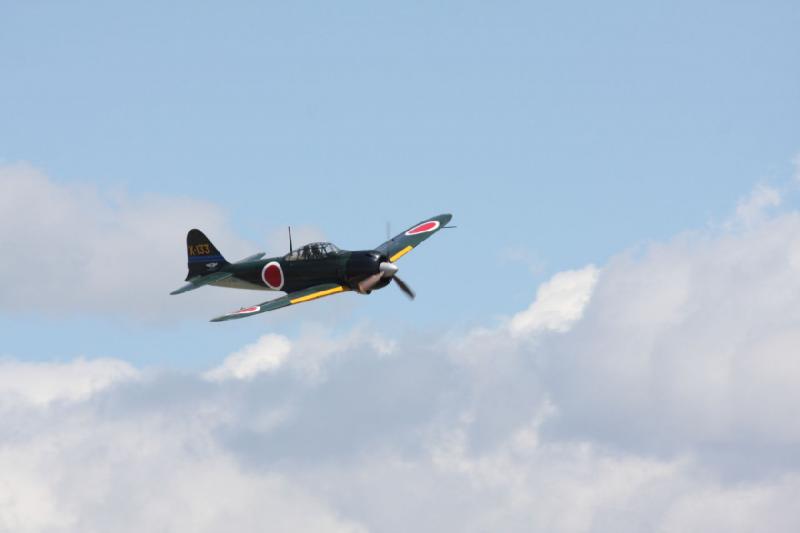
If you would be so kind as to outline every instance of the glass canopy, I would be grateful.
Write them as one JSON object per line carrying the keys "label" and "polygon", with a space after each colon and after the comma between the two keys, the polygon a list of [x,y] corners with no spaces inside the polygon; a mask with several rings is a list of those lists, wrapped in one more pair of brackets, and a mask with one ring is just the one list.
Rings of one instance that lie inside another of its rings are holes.
{"label": "glass canopy", "polygon": [[287,261],[306,260],[315,259],[321,259],[336,255],[341,251],[334,244],[326,242],[309,243],[288,254],[283,258]]}

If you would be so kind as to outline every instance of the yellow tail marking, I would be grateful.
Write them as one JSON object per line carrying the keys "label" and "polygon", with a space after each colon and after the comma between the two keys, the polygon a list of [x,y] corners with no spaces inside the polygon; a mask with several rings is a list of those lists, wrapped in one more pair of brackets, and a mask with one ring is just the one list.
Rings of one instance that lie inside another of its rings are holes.
{"label": "yellow tail marking", "polygon": [[391,257],[390,258],[390,262],[394,262],[406,254],[413,249],[413,247],[409,245],[402,249],[396,253]]}
{"label": "yellow tail marking", "polygon": [[295,304],[315,299],[329,295],[344,291],[345,289],[342,285],[334,288],[326,290],[316,292],[300,297],[290,300],[290,304]]}

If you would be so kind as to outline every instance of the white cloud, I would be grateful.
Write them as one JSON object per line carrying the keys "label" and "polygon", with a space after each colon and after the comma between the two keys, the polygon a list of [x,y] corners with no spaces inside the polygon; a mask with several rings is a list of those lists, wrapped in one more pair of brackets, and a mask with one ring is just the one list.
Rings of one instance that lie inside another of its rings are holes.
{"label": "white cloud", "polygon": [[[213,310],[201,314],[202,309],[225,309],[238,306],[245,293],[212,288],[171,297],[168,292],[182,285],[186,274],[185,235],[192,226],[202,228],[231,261],[258,251],[257,247],[236,237],[226,223],[224,214],[216,205],[183,197],[133,196],[117,190],[102,190],[89,186],[72,186],[55,182],[33,167],[18,164],[0,166],[0,247],[8,253],[0,265],[0,277],[7,281],[0,292],[0,311],[45,313],[86,312],[102,315],[127,315],[155,321],[186,315],[214,316]],[[198,306],[198,302],[208,302],[209,306]]]}
{"label": "white cloud", "polygon": [[756,187],[747,197],[742,199],[738,204],[736,210],[736,216],[738,221],[748,226],[758,223],[763,219],[768,209],[779,206],[782,202],[782,198],[779,192],[774,188],[762,184]]}
{"label": "white cloud", "polygon": [[281,335],[269,334],[261,337],[253,344],[248,345],[226,358],[221,365],[209,371],[205,375],[208,380],[221,380],[233,378],[238,379],[251,379],[260,373],[277,370],[285,361],[291,349],[291,344],[288,338]]}
{"label": "white cloud", "polygon": [[[308,456],[299,461],[264,447],[242,457],[244,443],[219,437],[219,431],[247,427],[256,415],[275,406],[263,396],[248,396],[248,392],[268,385],[236,380],[235,398],[222,388],[176,390],[174,381],[136,382],[140,390],[108,394],[100,401],[53,405],[47,410],[6,413],[0,449],[0,468],[7,483],[0,482],[0,530],[28,532],[73,531],[261,531],[266,525],[277,530],[343,532],[384,531],[473,531],[612,532],[713,530],[752,531],[768,525],[770,531],[792,531],[800,521],[794,502],[800,493],[800,479],[792,473],[774,481],[724,484],[691,458],[661,459],[629,453],[619,455],[588,442],[542,441],[538,429],[551,415],[546,407],[488,451],[473,451],[467,419],[439,420],[433,433],[415,434],[424,444],[416,454],[403,453],[393,446],[394,433],[362,455],[335,457],[331,462]],[[346,421],[359,413],[347,411],[317,437],[332,440],[350,429]],[[145,399],[155,389],[171,389],[169,405]],[[275,425],[250,433],[249,439],[277,438]],[[297,410],[310,398],[295,387],[287,394],[300,396]],[[389,431],[396,421],[386,419],[379,430]],[[302,431],[294,444],[303,447]]]}
{"label": "white cloud", "polygon": [[64,363],[41,362],[37,363],[23,363],[12,360],[0,361],[0,403],[24,401],[41,407],[55,401],[78,401],[85,400],[93,394],[106,388],[116,382],[129,380],[137,377],[140,373],[128,363],[114,359],[98,359],[90,360],[80,358]]}
{"label": "white cloud", "polygon": [[800,444],[800,430],[794,422],[800,402],[800,359],[796,358],[800,337],[800,215],[788,213],[763,220],[760,224],[735,232],[684,234],[667,243],[651,246],[642,256],[620,255],[605,266],[582,320],[567,335],[550,339],[542,349],[548,351],[547,379],[552,395],[562,414],[561,430],[611,441],[620,446],[677,450],[698,447],[729,453],[759,449],[758,458],[767,460],[769,448]]}
{"label": "white cloud", "polygon": [[[249,472],[237,464],[233,456],[214,442],[210,419],[219,424],[220,420],[197,416],[197,408],[183,415],[162,413],[156,404],[145,410],[109,413],[85,402],[76,409],[53,407],[50,411],[38,414],[24,413],[8,416],[16,424],[12,431],[4,430],[0,456],[0,531],[28,532],[185,531],[210,532],[232,531],[251,532],[269,530],[311,532],[323,531],[358,533],[366,530],[351,521],[341,519],[326,505],[296,483],[279,473]],[[202,398],[195,398],[196,404],[206,406]]]}
{"label": "white cloud", "polygon": [[437,336],[419,334],[388,341],[359,329],[338,338],[326,330],[309,329],[294,339],[271,333],[233,354],[205,375],[141,374],[108,360],[84,376],[67,363],[46,368],[10,361],[0,368],[0,530],[29,531],[185,530],[205,531],[278,529],[304,531],[485,531],[568,532],[797,531],[800,526],[800,430],[796,424],[800,397],[800,213],[762,211],[776,203],[770,193],[756,192],[744,224],[684,234],[636,252],[621,253],[605,265],[558,273],[540,287],[533,305],[498,326]]}
{"label": "white cloud", "polygon": [[570,326],[580,318],[590,298],[593,289],[598,277],[598,270],[592,264],[580,270],[560,272],[538,288],[536,299],[528,309],[517,314],[511,319],[509,326],[513,335],[529,334],[544,331],[551,331],[562,332],[568,330]]}
{"label": "white cloud", "polygon": [[226,357],[222,364],[204,373],[206,379],[213,381],[221,381],[231,379],[249,380],[260,374],[274,372],[287,364],[305,379],[313,381],[321,378],[321,370],[326,360],[334,354],[346,352],[356,346],[369,346],[376,354],[389,355],[396,348],[394,343],[376,334],[370,334],[358,328],[353,329],[349,334],[334,338],[329,330],[315,327],[306,330],[294,343],[283,335],[269,334],[260,337],[257,341]]}

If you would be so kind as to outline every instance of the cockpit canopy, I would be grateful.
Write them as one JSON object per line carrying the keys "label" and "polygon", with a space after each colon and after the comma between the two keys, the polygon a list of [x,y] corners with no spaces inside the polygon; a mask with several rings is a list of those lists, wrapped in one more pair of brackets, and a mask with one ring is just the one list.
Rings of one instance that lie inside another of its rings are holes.
{"label": "cockpit canopy", "polygon": [[321,259],[337,255],[341,251],[334,244],[326,242],[318,242],[307,244],[288,254],[283,258],[287,261],[307,260],[316,259]]}

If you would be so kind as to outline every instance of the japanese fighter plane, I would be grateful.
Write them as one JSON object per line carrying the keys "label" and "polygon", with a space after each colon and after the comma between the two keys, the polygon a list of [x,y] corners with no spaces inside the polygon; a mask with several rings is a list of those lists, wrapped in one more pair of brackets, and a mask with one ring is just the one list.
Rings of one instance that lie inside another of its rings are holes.
{"label": "japanese fighter plane", "polygon": [[356,251],[341,250],[331,243],[321,242],[306,244],[296,250],[292,249],[290,232],[290,253],[281,257],[264,258],[263,252],[230,264],[205,235],[198,229],[189,230],[187,237],[188,269],[187,284],[170,294],[178,294],[207,285],[224,287],[286,292],[284,296],[226,314],[210,320],[216,322],[242,318],[347,291],[368,294],[393,282],[410,298],[414,299],[414,292],[397,276],[398,268],[395,262],[446,225],[453,217],[449,214],[443,214],[425,220],[383,243],[375,249]]}

